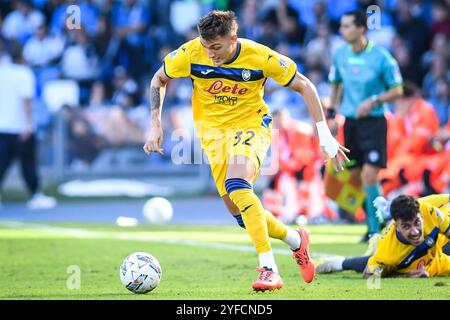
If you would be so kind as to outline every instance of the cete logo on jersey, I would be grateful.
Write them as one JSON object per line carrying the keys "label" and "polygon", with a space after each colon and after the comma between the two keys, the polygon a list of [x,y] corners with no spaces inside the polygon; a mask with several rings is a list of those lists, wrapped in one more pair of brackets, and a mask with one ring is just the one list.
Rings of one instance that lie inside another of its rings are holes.
{"label": "cete logo on jersey", "polygon": [[232,86],[228,86],[224,85],[223,81],[219,80],[216,80],[210,85],[208,89],[203,90],[211,94],[226,93],[230,93],[239,95],[243,95],[248,92],[248,88],[239,88],[238,84],[236,83]]}

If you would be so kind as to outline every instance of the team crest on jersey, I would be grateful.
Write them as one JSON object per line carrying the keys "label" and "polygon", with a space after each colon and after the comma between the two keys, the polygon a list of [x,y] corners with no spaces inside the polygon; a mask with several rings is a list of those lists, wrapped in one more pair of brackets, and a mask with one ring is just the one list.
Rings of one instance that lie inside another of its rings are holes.
{"label": "team crest on jersey", "polygon": [[171,60],[177,55],[178,51],[178,49],[173,51],[169,54],[169,59]]}
{"label": "team crest on jersey", "polygon": [[246,81],[250,80],[251,76],[251,74],[250,70],[246,69],[245,68],[242,72],[242,78],[245,82]]}

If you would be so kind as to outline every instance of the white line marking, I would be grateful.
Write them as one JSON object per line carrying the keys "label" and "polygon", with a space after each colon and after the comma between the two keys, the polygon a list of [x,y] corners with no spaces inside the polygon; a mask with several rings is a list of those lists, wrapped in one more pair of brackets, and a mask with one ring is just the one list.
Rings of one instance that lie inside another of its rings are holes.
{"label": "white line marking", "polygon": [[[124,234],[120,232],[93,231],[79,228],[70,228],[54,226],[42,224],[32,223],[10,220],[1,220],[0,225],[9,228],[18,228],[44,231],[49,233],[73,236],[79,238],[90,238],[113,239],[132,241],[144,241],[177,245],[185,245],[209,248],[246,252],[255,252],[255,248],[253,246],[234,244],[229,244],[217,242],[207,242],[195,240],[183,239],[157,239],[142,235]],[[292,255],[291,250],[285,249],[273,249],[273,253],[284,255]],[[312,254],[314,258],[326,258],[336,256],[331,254],[313,252]]]}

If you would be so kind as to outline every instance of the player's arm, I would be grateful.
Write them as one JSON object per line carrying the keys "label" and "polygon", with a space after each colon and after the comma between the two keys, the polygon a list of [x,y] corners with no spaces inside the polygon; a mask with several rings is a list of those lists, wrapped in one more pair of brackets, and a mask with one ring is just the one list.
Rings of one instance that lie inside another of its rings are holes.
{"label": "player's arm", "polygon": [[428,271],[426,271],[426,269],[422,267],[422,268],[416,270],[412,270],[406,273],[398,273],[398,272],[390,274],[389,277],[406,278],[426,278],[430,277]]}
{"label": "player's arm", "polygon": [[425,197],[418,199],[420,205],[420,209],[426,219],[428,218],[433,223],[434,227],[439,228],[439,233],[444,235],[448,238],[450,238],[450,209],[446,205],[448,201],[449,194],[443,194],[441,195],[433,195]]}
{"label": "player's arm", "polygon": [[370,112],[375,106],[386,102],[390,102],[395,100],[403,95],[403,86],[398,86],[393,88],[392,88],[387,91],[382,93],[378,95],[374,95],[362,102],[357,111],[357,116],[358,118],[367,116]]}
{"label": "player's arm", "polygon": [[151,126],[149,138],[143,148],[148,155],[151,152],[156,152],[162,155],[163,154],[163,150],[161,146],[163,138],[163,132],[161,122],[161,115],[162,107],[165,95],[166,86],[170,79],[165,73],[162,66],[154,75],[151,81],[149,94],[150,94],[151,122]]}
{"label": "player's arm", "polygon": [[397,61],[386,51],[380,65],[382,70],[381,75],[383,79],[388,90],[384,92],[377,95],[374,95],[362,102],[357,111],[357,116],[358,118],[367,116],[370,112],[372,108],[383,103],[387,102],[391,102],[403,95],[403,81]]}
{"label": "player's arm", "polygon": [[392,263],[390,260],[392,253],[389,248],[385,244],[387,240],[383,238],[378,241],[376,250],[372,256],[371,256],[367,262],[367,266],[363,272],[363,278],[366,279],[372,277],[388,277],[392,276],[392,272],[390,272]]}
{"label": "player's arm", "polygon": [[309,111],[316,125],[320,142],[319,141],[324,156],[332,159],[335,170],[343,170],[343,161],[349,161],[345,153],[350,151],[339,144],[332,135],[327,125],[323,111],[317,91],[315,87],[310,80],[298,72],[297,71],[294,77],[288,86],[292,90],[296,91],[302,95],[307,105]]}

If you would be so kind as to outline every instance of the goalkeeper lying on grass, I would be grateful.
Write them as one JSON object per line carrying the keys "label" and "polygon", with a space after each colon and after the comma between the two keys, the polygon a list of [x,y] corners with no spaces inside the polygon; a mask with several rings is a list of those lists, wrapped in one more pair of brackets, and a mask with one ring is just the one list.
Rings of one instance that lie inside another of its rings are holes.
{"label": "goalkeeper lying on grass", "polygon": [[373,203],[377,208],[377,214],[380,220],[393,219],[388,226],[386,231],[376,244],[376,248],[372,255],[351,258],[337,257],[326,259],[316,267],[316,273],[326,273],[352,270],[363,273],[365,278],[375,275],[383,277],[401,276],[406,277],[419,277],[450,276],[450,209],[446,206],[450,201],[448,194],[433,195],[417,199],[411,196],[401,195],[390,202],[379,196]]}

